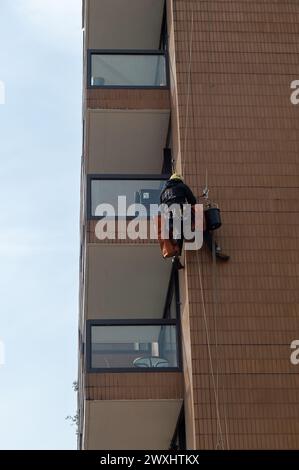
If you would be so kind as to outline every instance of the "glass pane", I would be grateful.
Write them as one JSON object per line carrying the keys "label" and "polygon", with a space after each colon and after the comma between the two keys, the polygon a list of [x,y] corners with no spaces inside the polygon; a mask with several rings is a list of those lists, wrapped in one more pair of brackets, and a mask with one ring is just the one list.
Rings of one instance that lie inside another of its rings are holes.
{"label": "glass pane", "polygon": [[176,325],[117,325],[115,326],[92,326],[91,337],[91,368],[146,368],[150,367],[159,368],[178,367],[177,352]]}
{"label": "glass pane", "polygon": [[[128,207],[135,204],[143,204],[148,211],[151,204],[160,204],[160,194],[165,183],[165,180],[92,180],[91,185],[91,216],[103,215],[103,213],[98,206],[101,204],[111,204],[115,211],[115,215],[125,217]],[[123,195],[126,199],[126,205],[118,207],[118,197]]]}
{"label": "glass pane", "polygon": [[93,54],[91,60],[91,86],[154,86],[159,87],[167,85],[166,80],[166,69],[165,56],[152,54],[142,55],[136,54],[132,55],[128,54]]}

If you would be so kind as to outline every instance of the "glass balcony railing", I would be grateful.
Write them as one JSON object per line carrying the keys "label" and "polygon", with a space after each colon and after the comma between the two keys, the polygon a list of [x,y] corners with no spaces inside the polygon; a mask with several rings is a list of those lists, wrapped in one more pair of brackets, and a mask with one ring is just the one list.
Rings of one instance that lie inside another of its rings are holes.
{"label": "glass balcony railing", "polygon": [[88,86],[91,88],[115,87],[128,88],[166,88],[168,85],[167,62],[166,56],[163,51],[106,51],[100,51],[89,51],[88,60]]}
{"label": "glass balcony railing", "polygon": [[[147,216],[150,216],[150,207],[154,213],[154,205],[160,205],[160,193],[167,179],[167,175],[163,180],[160,176],[147,177],[130,176],[108,177],[100,176],[98,177],[90,177],[88,185],[88,212],[89,218],[99,218],[103,216],[104,205],[108,204],[113,207],[116,216],[121,217],[127,217],[127,209],[131,207],[130,213],[134,216],[134,207],[138,209],[137,204],[144,206]],[[122,202],[119,201],[121,196]]]}
{"label": "glass balcony railing", "polygon": [[176,370],[179,368],[178,335],[176,320],[167,320],[132,320],[88,321],[88,335],[87,344],[89,345],[87,353],[88,361],[88,369],[92,372],[112,369],[114,371],[118,369],[124,370],[135,371],[147,370],[151,369],[155,370]]}

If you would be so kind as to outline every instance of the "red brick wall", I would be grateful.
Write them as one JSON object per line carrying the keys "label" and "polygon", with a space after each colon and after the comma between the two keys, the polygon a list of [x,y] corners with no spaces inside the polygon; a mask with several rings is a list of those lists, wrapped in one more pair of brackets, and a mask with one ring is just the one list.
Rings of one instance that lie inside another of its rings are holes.
{"label": "red brick wall", "polygon": [[86,108],[109,109],[169,109],[170,104],[169,99],[169,91],[166,89],[161,90],[149,89],[137,90],[139,89],[88,89],[86,92]]}
{"label": "red brick wall", "polygon": [[183,382],[182,373],[178,372],[156,373],[123,373],[118,374],[112,373],[86,374],[85,381],[85,389],[86,399],[91,400],[117,400],[160,399],[183,399]]}
{"label": "red brick wall", "polygon": [[[220,423],[225,448],[299,448],[299,368],[290,364],[290,342],[299,338],[299,282],[299,219],[299,108],[290,103],[290,82],[299,78],[299,2],[292,0],[279,1],[217,0],[202,1],[174,0],[173,5],[180,139],[182,158],[185,162],[185,178],[198,195],[205,184],[205,173],[207,169],[211,197],[219,203],[222,210],[223,226],[217,234],[220,244],[232,256],[228,264],[218,264],[214,273],[210,254],[204,249],[199,252],[200,267],[203,278],[204,300],[210,335],[213,364],[218,393]],[[189,251],[186,262],[186,273],[191,335],[192,369],[196,448],[216,448],[220,432],[217,423],[214,388],[209,364],[203,305],[201,298],[197,257]],[[187,103],[187,83],[192,7],[194,14],[190,99],[186,152],[183,154]],[[216,346],[216,330],[218,337],[218,350]]]}

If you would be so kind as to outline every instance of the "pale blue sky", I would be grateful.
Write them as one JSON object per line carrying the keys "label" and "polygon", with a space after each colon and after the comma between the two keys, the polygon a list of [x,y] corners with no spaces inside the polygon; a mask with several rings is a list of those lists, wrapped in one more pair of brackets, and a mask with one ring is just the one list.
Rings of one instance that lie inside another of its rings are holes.
{"label": "pale blue sky", "polygon": [[76,412],[76,397],[71,385],[77,374],[78,263],[79,243],[79,190],[81,139],[81,87],[82,63],[81,0],[0,0],[0,79],[6,84],[6,105],[0,105],[1,164],[0,175],[0,338],[6,345],[6,365],[0,368],[0,449],[71,449],[76,447],[75,429],[64,418]]}

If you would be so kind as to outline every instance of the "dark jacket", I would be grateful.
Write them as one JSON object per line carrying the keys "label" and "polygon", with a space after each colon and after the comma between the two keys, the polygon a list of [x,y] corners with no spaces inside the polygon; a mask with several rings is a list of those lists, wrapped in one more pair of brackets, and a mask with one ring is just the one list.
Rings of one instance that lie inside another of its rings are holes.
{"label": "dark jacket", "polygon": [[173,204],[181,204],[188,203],[192,205],[196,204],[196,199],[190,188],[185,184],[184,184],[182,180],[176,179],[168,180],[165,185],[160,195],[160,203],[165,204],[169,206]]}

